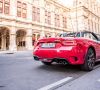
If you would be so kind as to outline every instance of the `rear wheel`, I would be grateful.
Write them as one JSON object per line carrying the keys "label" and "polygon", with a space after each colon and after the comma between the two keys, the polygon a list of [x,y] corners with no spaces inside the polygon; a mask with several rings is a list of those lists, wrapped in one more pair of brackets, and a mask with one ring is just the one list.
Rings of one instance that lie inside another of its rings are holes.
{"label": "rear wheel", "polygon": [[90,71],[94,69],[93,68],[95,64],[95,58],[96,60],[94,50],[91,48],[90,48],[87,53],[85,59],[83,66],[82,64],[81,67],[82,69],[86,71]]}
{"label": "rear wheel", "polygon": [[46,62],[42,61],[43,64],[46,65],[51,65],[52,62]]}

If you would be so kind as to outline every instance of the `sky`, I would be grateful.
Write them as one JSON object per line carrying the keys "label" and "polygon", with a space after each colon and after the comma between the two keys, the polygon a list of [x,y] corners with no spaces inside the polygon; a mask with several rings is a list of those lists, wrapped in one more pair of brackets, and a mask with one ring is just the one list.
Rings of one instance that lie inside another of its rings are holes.
{"label": "sky", "polygon": [[60,1],[63,5],[67,6],[71,6],[73,4],[73,0],[57,0]]}

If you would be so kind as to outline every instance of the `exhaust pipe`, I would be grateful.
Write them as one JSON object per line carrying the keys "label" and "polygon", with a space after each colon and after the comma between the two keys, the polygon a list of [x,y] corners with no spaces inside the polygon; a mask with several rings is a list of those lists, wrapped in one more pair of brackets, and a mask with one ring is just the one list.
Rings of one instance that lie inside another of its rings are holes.
{"label": "exhaust pipe", "polygon": [[37,56],[33,56],[34,60],[39,61],[39,58]]}
{"label": "exhaust pipe", "polygon": [[68,65],[67,61],[63,60],[59,61],[57,63],[66,65],[67,63]]}
{"label": "exhaust pipe", "polygon": [[65,64],[63,65],[69,64],[65,61],[63,61],[62,64]]}

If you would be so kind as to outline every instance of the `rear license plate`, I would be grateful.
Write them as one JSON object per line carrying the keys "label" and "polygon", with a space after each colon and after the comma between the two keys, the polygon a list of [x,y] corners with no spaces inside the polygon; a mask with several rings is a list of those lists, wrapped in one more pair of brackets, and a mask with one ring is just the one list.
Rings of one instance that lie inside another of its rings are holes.
{"label": "rear license plate", "polygon": [[43,48],[54,48],[55,47],[55,43],[44,43],[40,46]]}

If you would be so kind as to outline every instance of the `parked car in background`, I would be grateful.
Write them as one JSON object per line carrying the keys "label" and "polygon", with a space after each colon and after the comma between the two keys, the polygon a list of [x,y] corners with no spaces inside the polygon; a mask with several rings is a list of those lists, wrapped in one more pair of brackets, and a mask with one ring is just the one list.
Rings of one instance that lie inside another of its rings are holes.
{"label": "parked car in background", "polygon": [[38,40],[36,44],[34,49],[33,54],[35,60],[40,61],[44,64],[47,65],[51,65],[53,61],[54,62],[65,64],[78,65],[80,65],[83,70],[89,71],[93,70],[96,60],[97,62],[100,58],[100,39],[99,35],[96,35],[95,33],[87,31],[83,31],[79,32],[74,32],[64,33],[59,36],[61,37],[50,38],[46,38]]}

